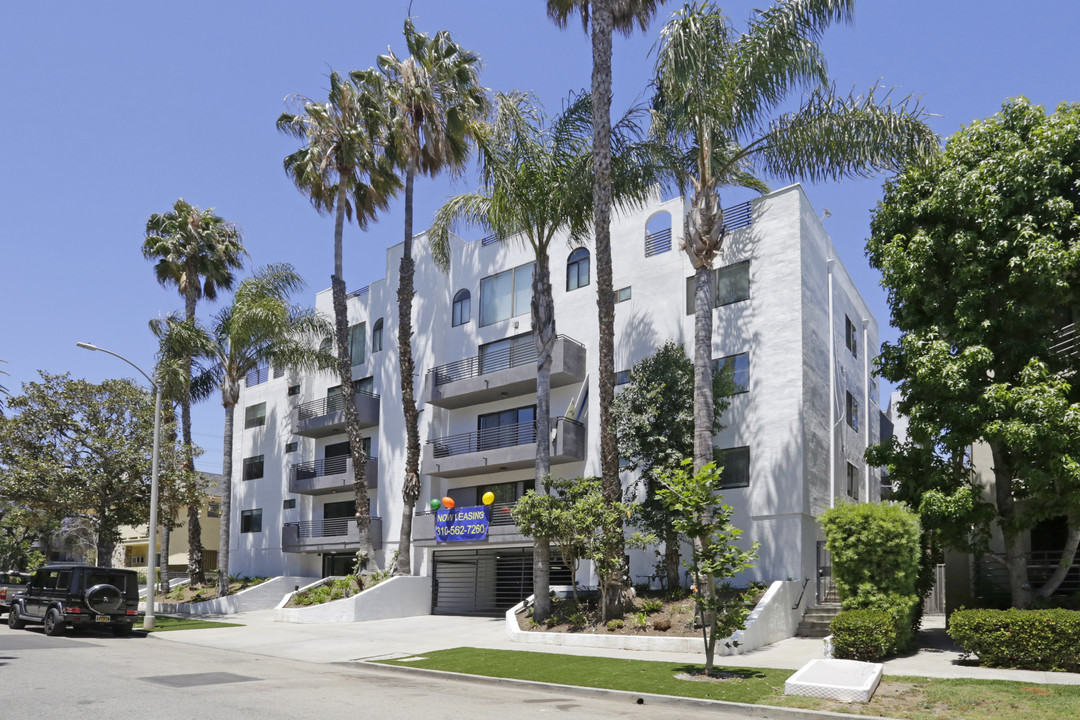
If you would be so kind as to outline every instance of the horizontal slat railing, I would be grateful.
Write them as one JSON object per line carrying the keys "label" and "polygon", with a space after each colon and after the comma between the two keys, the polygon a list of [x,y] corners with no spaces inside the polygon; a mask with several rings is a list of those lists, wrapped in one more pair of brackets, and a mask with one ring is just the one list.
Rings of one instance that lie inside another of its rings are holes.
{"label": "horizontal slat railing", "polygon": [[[355,519],[351,517],[337,518],[297,522],[293,523],[285,523],[284,527],[296,527],[298,531],[298,539],[305,539],[327,537],[336,537],[347,535],[352,527],[355,527]],[[371,520],[375,521],[381,519],[372,515]]]}
{"label": "horizontal slat railing", "polygon": [[645,256],[648,257],[670,251],[671,250],[672,234],[671,228],[667,228],[653,233],[647,233],[645,237]]}
{"label": "horizontal slat railing", "polygon": [[[292,464],[293,472],[297,480],[313,479],[319,477],[331,476],[346,473],[350,456],[343,455],[334,457]],[[369,463],[378,459],[373,456],[368,456]]]}
{"label": "horizontal slat railing", "polygon": [[746,227],[752,224],[752,206],[751,201],[747,201],[723,210],[724,222],[723,228],[725,233]]}
{"label": "horizontal slat railing", "polygon": [[[340,411],[344,409],[344,401],[343,396],[339,394],[332,395],[298,405],[298,415],[300,420],[306,420]],[[380,396],[374,393],[360,390],[354,390],[354,394],[368,397],[378,399]]]}
{"label": "horizontal slat railing", "polygon": [[[496,351],[490,351],[439,366],[427,371],[433,375],[433,381],[436,386],[445,384],[535,362],[537,358],[535,342],[526,342],[517,344],[509,348]],[[566,336],[560,335],[556,339],[567,342],[581,346],[578,342]]]}
{"label": "horizontal slat railing", "polygon": [[453,435],[427,441],[433,445],[433,457],[439,458],[505,447],[510,447],[536,442],[536,421],[520,423]]}

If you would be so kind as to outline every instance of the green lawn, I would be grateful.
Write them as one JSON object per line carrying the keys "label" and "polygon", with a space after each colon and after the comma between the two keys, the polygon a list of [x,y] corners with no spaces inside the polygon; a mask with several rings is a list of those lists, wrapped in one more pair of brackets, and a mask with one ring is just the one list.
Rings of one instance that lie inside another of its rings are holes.
{"label": "green lawn", "polygon": [[[238,627],[242,624],[211,621],[193,618],[155,615],[155,628],[149,632],[159,632],[177,630],[202,629],[228,627]],[[136,629],[141,629],[137,624]]]}
{"label": "green lawn", "polygon": [[465,647],[423,654],[421,660],[386,660],[387,664],[489,676],[686,697],[823,710],[917,720],[1051,720],[1080,718],[1080,686],[1040,685],[1018,682],[908,677],[885,677],[870,704],[847,704],[783,695],[784,682],[794,671],[717,666],[732,676],[722,681],[696,681],[676,679],[675,674],[700,671],[702,667],[675,663],[589,657],[521,651],[491,650]]}

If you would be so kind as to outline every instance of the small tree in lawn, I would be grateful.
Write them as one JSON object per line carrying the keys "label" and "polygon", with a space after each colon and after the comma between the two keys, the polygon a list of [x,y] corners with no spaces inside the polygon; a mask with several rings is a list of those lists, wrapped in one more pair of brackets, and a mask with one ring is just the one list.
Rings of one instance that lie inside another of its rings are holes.
{"label": "small tree in lawn", "polygon": [[742,596],[731,592],[723,581],[750,567],[757,554],[757,542],[748,552],[734,544],[742,532],[730,523],[732,508],[724,504],[718,493],[721,487],[720,469],[713,463],[708,463],[696,472],[692,472],[692,461],[685,461],[682,467],[662,477],[663,486],[657,494],[673,513],[673,524],[677,532],[693,542],[693,551],[690,561],[683,561],[693,576],[695,609],[701,620],[706,659],[706,674],[712,674],[714,653],[718,638],[727,637],[744,626],[749,610]]}

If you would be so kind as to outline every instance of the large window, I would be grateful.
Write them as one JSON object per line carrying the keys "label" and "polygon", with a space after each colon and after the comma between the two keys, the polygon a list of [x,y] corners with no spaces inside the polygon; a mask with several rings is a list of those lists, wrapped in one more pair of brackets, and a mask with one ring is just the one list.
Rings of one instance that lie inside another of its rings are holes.
{"label": "large window", "polygon": [[247,510],[241,511],[240,520],[240,533],[256,533],[262,531],[262,512],[260,507],[259,509]]}
{"label": "large window", "polygon": [[471,317],[471,295],[468,289],[461,289],[455,295],[453,299],[452,310],[452,326],[456,327],[468,323]]}
{"label": "large window", "polygon": [[859,406],[858,401],[850,392],[846,392],[846,416],[847,422],[852,429],[859,430]]}
{"label": "large window", "polygon": [[567,263],[567,282],[566,287],[567,291],[573,290],[589,285],[590,257],[589,251],[584,248],[577,248],[569,255]]}
{"label": "large window", "polygon": [[532,333],[526,333],[481,345],[479,349],[479,358],[480,374],[484,374],[513,367],[536,360],[536,343]]}
{"label": "large window", "polygon": [[352,365],[359,365],[364,363],[365,357],[366,323],[360,323],[349,328],[348,340],[350,357]]}
{"label": "large window", "polygon": [[266,402],[256,404],[251,406],[247,406],[245,410],[245,429],[257,427],[265,425]]}
{"label": "large window", "polygon": [[[326,413],[343,411],[344,407],[343,397],[340,384],[327,389],[327,396]],[[373,376],[352,381],[354,395],[374,396]]]}
{"label": "large window", "polygon": [[733,382],[733,389],[734,393],[744,393],[749,391],[749,353],[741,353],[734,355],[728,356],[714,360],[714,370],[721,372],[730,372]]}
{"label": "large window", "polygon": [[[749,299],[750,290],[749,273],[750,261],[743,261],[719,268],[714,270],[713,295],[714,307],[719,307]],[[694,300],[696,281],[696,276],[690,276],[686,282],[686,314],[694,314]]]}
{"label": "large window", "polygon": [[718,465],[722,465],[721,476],[721,488],[733,488],[748,487],[750,483],[750,451],[748,446],[725,449],[718,449],[714,451],[714,458]]}
{"label": "large window", "polygon": [[846,346],[854,358],[858,356],[857,348],[858,346],[857,329],[855,325],[849,317],[845,316],[845,342]]}
{"label": "large window", "polygon": [[250,480],[259,479],[264,476],[264,455],[246,457],[243,461],[243,480]]}
{"label": "large window", "polygon": [[482,279],[480,286],[480,325],[485,326],[498,321],[525,314],[530,313],[532,275],[534,263],[530,262],[512,269]]}
{"label": "large window", "polygon": [[478,416],[478,450],[483,450],[520,445],[536,441],[536,406],[517,408]]}
{"label": "large window", "polygon": [[373,353],[381,351],[383,348],[383,332],[384,322],[382,317],[376,320],[373,326],[372,332],[371,351]]}

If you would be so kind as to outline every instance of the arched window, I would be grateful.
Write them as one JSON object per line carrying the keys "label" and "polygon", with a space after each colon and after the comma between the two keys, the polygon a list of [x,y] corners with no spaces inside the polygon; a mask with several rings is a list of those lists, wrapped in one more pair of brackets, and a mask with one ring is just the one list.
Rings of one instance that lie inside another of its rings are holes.
{"label": "arched window", "polygon": [[471,297],[470,292],[466,289],[461,289],[455,295],[453,299],[452,310],[452,325],[454,327],[468,323],[470,321],[471,305]]}
{"label": "arched window", "polygon": [[573,290],[589,285],[590,254],[588,250],[584,248],[578,248],[569,255],[567,263],[567,291]]}
{"label": "arched window", "polygon": [[383,329],[384,323],[383,318],[379,318],[373,325],[371,347],[371,353],[380,352],[383,348]]}
{"label": "arched window", "polygon": [[324,338],[320,344],[320,353],[331,355],[333,354],[333,342],[332,338],[328,336],[329,337]]}

